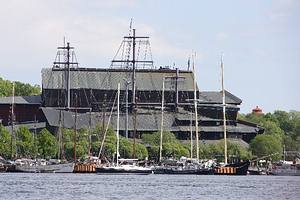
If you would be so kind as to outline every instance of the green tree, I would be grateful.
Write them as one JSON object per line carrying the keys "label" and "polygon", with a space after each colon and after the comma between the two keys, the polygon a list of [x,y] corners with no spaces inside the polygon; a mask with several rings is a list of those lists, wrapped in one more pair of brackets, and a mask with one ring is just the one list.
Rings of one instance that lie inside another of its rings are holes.
{"label": "green tree", "polygon": [[57,141],[55,137],[46,129],[44,129],[39,133],[38,138],[38,149],[39,155],[43,158],[52,158],[56,156],[57,155],[58,147]]}
{"label": "green tree", "polygon": [[[41,89],[39,85],[32,85],[16,81],[15,84],[15,96],[25,96],[38,95],[41,93]],[[12,96],[12,94],[13,82],[11,81],[5,80],[0,77],[0,97],[7,96]]]}
{"label": "green tree", "polygon": [[[159,146],[160,142],[160,132],[156,132],[154,133],[143,134],[142,136],[142,140],[144,144],[157,145]],[[179,142],[176,138],[174,134],[168,131],[163,131],[163,137],[162,139],[163,143],[177,143]]]}
{"label": "green tree", "polygon": [[16,131],[17,139],[17,152],[19,157],[23,157],[30,158],[34,157],[35,151],[34,139],[34,135],[30,132],[28,128],[24,126],[20,126],[18,130]]}
{"label": "green tree", "polygon": [[[163,136],[162,145],[163,145],[162,152],[162,156],[165,157],[170,157],[179,158],[182,156],[189,156],[189,150],[186,145],[182,144],[179,140],[177,140],[174,134],[170,132],[166,131],[163,132]],[[160,132],[154,132],[156,133],[143,134],[142,137],[143,144],[148,145],[150,146],[148,150],[150,159],[157,158],[158,158],[159,153],[160,137]]]}
{"label": "green tree", "polygon": [[250,144],[250,148],[253,154],[254,155],[258,157],[266,156],[268,155],[275,154],[277,155],[272,156],[273,160],[278,160],[281,158],[282,152],[282,146],[281,141],[277,138],[271,135],[267,135],[263,134],[264,135],[258,135],[252,140]]}
{"label": "green tree", "polygon": [[282,130],[275,122],[271,121],[264,121],[261,123],[265,130],[265,134],[271,135],[275,137],[281,142],[282,142],[284,134],[284,132]]}
{"label": "green tree", "polygon": [[[131,158],[133,154],[133,142],[126,138],[121,136],[120,139],[120,147],[119,151],[120,153],[120,157],[125,158]],[[145,146],[141,144],[137,143],[136,144],[136,158],[141,159],[146,159],[144,158],[148,157],[148,152]]]}
{"label": "green tree", "polygon": [[0,126],[0,156],[1,156],[7,159],[11,157],[11,135],[7,129],[1,125]]}
{"label": "green tree", "polygon": [[[79,129],[78,131],[77,129],[76,140],[76,159],[80,159],[86,157],[88,154],[88,149],[89,145],[88,140],[88,134],[87,129]],[[63,141],[64,151],[65,155],[64,155],[67,160],[73,160],[74,158],[74,141],[75,133],[73,129],[63,129]]]}

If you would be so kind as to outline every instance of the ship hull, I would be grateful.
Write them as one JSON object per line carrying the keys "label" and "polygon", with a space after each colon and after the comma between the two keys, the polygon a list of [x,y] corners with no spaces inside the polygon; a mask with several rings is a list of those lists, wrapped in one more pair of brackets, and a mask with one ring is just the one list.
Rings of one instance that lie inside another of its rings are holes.
{"label": "ship hull", "polygon": [[96,173],[101,174],[137,174],[144,175],[151,174],[154,172],[150,169],[146,168],[136,168],[118,167],[96,167]]}
{"label": "ship hull", "polygon": [[15,172],[32,173],[72,173],[74,169],[74,163],[66,163],[64,164],[43,165],[16,165],[15,168]]}
{"label": "ship hull", "polygon": [[300,176],[300,165],[298,164],[299,165],[289,164],[280,164],[282,165],[277,165],[273,166],[271,173],[271,175],[282,176]]}
{"label": "ship hull", "polygon": [[162,174],[179,175],[212,175],[214,173],[213,169],[185,169],[167,168],[158,168],[154,170],[154,174]]}
{"label": "ship hull", "polygon": [[219,166],[214,168],[214,174],[217,175],[247,175],[248,169],[248,168],[250,165],[250,161],[245,161],[247,162],[241,162],[237,163],[229,164],[225,166],[219,167]]}

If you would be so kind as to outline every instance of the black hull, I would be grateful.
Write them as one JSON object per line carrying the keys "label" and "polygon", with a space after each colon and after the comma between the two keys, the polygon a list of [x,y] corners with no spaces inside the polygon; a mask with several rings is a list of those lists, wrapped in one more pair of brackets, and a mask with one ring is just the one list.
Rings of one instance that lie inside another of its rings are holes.
{"label": "black hull", "polygon": [[215,167],[214,170],[214,174],[217,175],[247,175],[248,169],[248,168],[250,165],[250,161],[245,161],[247,162],[242,162],[230,164],[227,165],[222,167]]}
{"label": "black hull", "polygon": [[96,171],[96,173],[101,174],[133,174],[146,175],[151,174],[154,172],[151,170],[129,170],[121,169],[107,168],[103,168],[99,167],[99,169],[97,166]]}
{"label": "black hull", "polygon": [[155,170],[154,169],[154,174],[161,174],[178,175],[212,175],[214,173],[213,169],[194,169],[188,170],[190,169],[185,170],[173,168],[160,168]]}

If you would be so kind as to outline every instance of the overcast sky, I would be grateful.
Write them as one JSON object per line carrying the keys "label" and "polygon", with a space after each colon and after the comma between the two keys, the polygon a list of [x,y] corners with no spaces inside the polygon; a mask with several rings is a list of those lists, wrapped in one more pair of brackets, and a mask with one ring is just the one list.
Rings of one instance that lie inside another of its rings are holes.
{"label": "overcast sky", "polygon": [[108,67],[120,44],[122,37],[128,34],[130,18],[133,18],[135,27],[138,35],[150,36],[151,47],[154,61],[156,66],[175,65],[182,69],[186,69],[188,56],[193,50],[197,52],[196,66],[198,83],[200,90],[221,90],[220,75],[220,55],[224,51],[225,75],[225,88],[243,100],[240,112],[247,113],[258,104],[265,112],[272,112],[277,109],[286,110],[300,110],[300,0],[228,0],[224,1],[210,0],[163,0],[51,0],[0,0],[0,76],[5,79],[20,81],[33,84],[41,84],[41,76],[40,72],[43,67],[51,67],[56,54],[56,47],[63,44],[64,35],[75,49],[81,67]]}

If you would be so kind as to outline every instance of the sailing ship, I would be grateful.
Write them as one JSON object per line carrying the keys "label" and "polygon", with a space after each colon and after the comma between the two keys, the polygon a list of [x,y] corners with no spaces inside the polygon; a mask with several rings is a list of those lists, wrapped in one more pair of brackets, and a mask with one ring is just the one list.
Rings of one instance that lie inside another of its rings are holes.
{"label": "sailing ship", "polygon": [[221,59],[222,79],[222,97],[223,117],[223,121],[224,141],[224,161],[225,161],[223,166],[216,166],[214,169],[214,174],[217,175],[247,175],[248,169],[249,165],[250,167],[250,163],[249,159],[248,161],[234,163],[228,164],[227,153],[227,140],[226,117],[226,108],[224,80],[224,69],[223,58],[221,55]]}
{"label": "sailing ship", "polygon": [[[76,160],[76,144],[77,122],[77,95],[75,101],[75,105],[74,130],[74,162],[61,162],[60,158],[62,153],[63,146],[62,141],[62,135],[61,126],[62,116],[62,112],[60,109],[59,120],[60,125],[59,130],[59,135],[58,160],[52,160],[48,161],[41,159],[36,159],[32,160],[23,158],[24,159],[18,159],[14,162],[14,166],[11,171],[17,172],[38,173],[71,173],[73,172]],[[57,58],[55,58],[59,60],[55,60],[53,68],[57,68],[62,67],[65,69],[67,78],[65,78],[66,83],[67,103],[66,107],[63,108],[66,110],[71,110],[70,104],[71,106],[70,99],[70,83],[71,79],[70,68],[78,66],[78,62],[73,62],[73,55],[76,59],[75,53],[71,50],[75,47],[71,47],[68,41],[67,44],[62,47],[58,47]],[[14,109],[14,86],[13,88],[12,116],[14,116],[13,107]],[[64,55],[65,61],[60,61],[60,55]],[[13,130],[13,122],[12,120],[12,132]],[[70,56],[72,61],[70,63]],[[15,145],[16,147],[16,141],[14,141]],[[16,151],[16,158],[17,156],[17,149]]]}
{"label": "sailing ship", "polygon": [[195,123],[196,149],[196,159],[193,159],[192,150],[193,145],[192,126],[191,129],[191,154],[190,159],[186,159],[185,157],[181,157],[179,161],[164,163],[169,161],[162,161],[162,148],[163,128],[164,122],[163,124],[164,116],[163,118],[164,112],[164,87],[166,78],[174,78],[172,77],[163,77],[162,88],[161,112],[161,123],[160,138],[160,142],[159,161],[161,165],[156,167],[154,173],[157,174],[165,174],[188,175],[186,174],[195,175],[204,175],[213,174],[214,171],[213,168],[214,163],[210,160],[201,162],[199,160],[199,142],[198,127],[197,100],[195,68],[194,59],[193,55],[193,63],[194,85],[194,99]]}
{"label": "sailing ship", "polygon": [[200,162],[195,159],[188,159],[184,157],[181,157],[179,161],[173,160],[168,160],[164,161],[163,165],[155,168],[154,174],[158,174],[183,175],[212,175],[214,171],[212,166],[214,165],[214,162],[211,160]]}
{"label": "sailing ship", "polygon": [[[101,174],[149,174],[153,173],[153,172],[152,168],[139,166],[134,162],[132,161],[137,161],[137,159],[119,159],[119,126],[120,100],[120,83],[118,83],[117,98],[117,129],[116,134],[117,138],[116,151],[116,161],[117,162],[112,165],[107,165],[97,166],[96,169],[96,173]],[[100,150],[99,155],[101,152],[101,147]]]}
{"label": "sailing ship", "polygon": [[15,167],[14,172],[33,173],[72,173],[74,168],[74,163],[64,163],[58,160],[47,161],[42,159],[41,160],[21,159],[17,159],[15,162]]}

